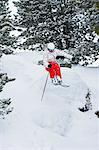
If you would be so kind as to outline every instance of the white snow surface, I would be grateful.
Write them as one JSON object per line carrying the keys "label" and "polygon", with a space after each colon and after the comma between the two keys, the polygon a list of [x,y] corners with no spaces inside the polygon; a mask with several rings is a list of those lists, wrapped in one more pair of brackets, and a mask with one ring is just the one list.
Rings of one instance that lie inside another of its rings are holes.
{"label": "white snow surface", "polygon": [[[12,98],[12,104],[14,108],[13,112],[8,115],[5,119],[0,119],[0,150],[98,150],[99,146],[98,144],[99,138],[99,120],[94,113],[98,107],[98,103],[99,95],[96,93],[99,88],[98,84],[96,88],[95,82],[97,84],[99,80],[96,81],[95,77],[97,76],[97,80],[99,77],[95,72],[99,73],[99,70],[96,71],[91,69],[87,71],[80,67],[73,67],[72,69],[66,68],[61,68],[64,83],[65,83],[71,86],[66,88],[59,86],[54,86],[51,82],[49,77],[42,103],[41,98],[43,91],[45,82],[47,75],[47,73],[44,67],[37,65],[38,60],[42,59],[42,55],[38,53],[34,52],[20,52],[13,55],[3,55],[0,64],[1,72],[7,72],[9,77],[14,78],[15,76],[16,80],[15,81],[7,83],[4,87],[3,91],[0,94],[0,98]],[[77,108],[84,106],[85,101],[85,97],[90,86],[92,91],[92,104],[94,109],[84,113],[80,112]],[[88,76],[88,73],[91,74],[91,76]]]}
{"label": "white snow surface", "polygon": [[[16,16],[17,12],[17,9],[13,3],[13,1],[19,1],[17,0],[9,0],[9,10],[11,11],[11,15],[13,19],[15,14]],[[13,11],[12,12],[12,10],[13,10]]]}
{"label": "white snow surface", "polygon": [[88,65],[88,67],[94,67],[92,68],[98,67],[99,70],[99,57],[98,55],[98,59],[94,62],[93,63]]}

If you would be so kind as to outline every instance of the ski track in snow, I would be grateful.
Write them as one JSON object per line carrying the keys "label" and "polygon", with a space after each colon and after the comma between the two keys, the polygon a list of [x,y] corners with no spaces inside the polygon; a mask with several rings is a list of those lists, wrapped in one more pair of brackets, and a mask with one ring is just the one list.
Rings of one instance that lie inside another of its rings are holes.
{"label": "ski track in snow", "polygon": [[[98,150],[97,143],[98,136],[97,133],[97,124],[93,124],[92,122],[98,120],[92,113],[92,112],[84,114],[78,111],[77,107],[84,105],[85,100],[85,96],[89,87],[80,79],[79,75],[75,73],[75,70],[70,69],[62,68],[63,79],[64,83],[69,84],[71,87],[65,88],[60,86],[56,86],[52,85],[50,80],[48,77],[48,82],[46,88],[43,100],[44,101],[40,102],[47,74],[43,66],[38,66],[36,58],[40,58],[37,54],[37,57],[32,53],[20,53],[18,54],[6,56],[2,56],[1,65],[2,72],[7,72],[9,77],[14,77],[17,79],[13,82],[7,83],[4,88],[0,95],[1,98],[7,98],[11,97],[12,101],[12,104],[14,108],[13,112],[7,116],[5,120],[0,120],[0,150],[66,150],[68,147],[68,150]],[[90,143],[89,139],[93,141],[93,143]]]}

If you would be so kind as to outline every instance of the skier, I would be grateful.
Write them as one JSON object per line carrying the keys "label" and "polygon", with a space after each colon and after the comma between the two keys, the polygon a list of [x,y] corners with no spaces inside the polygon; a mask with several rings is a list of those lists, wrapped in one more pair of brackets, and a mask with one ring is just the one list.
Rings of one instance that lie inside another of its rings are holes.
{"label": "skier", "polygon": [[62,51],[55,49],[55,47],[54,43],[48,43],[46,47],[45,48],[44,52],[43,63],[45,67],[45,69],[49,72],[50,76],[51,79],[53,84],[62,84],[62,77],[61,73],[60,66],[57,61],[56,58],[56,57],[60,55],[63,56],[68,59],[71,59],[71,55],[68,54]]}

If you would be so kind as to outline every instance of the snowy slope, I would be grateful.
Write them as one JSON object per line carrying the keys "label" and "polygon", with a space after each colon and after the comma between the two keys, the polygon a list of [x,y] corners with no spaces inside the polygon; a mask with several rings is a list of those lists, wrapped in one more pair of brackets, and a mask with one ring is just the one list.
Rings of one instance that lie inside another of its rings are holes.
{"label": "snowy slope", "polygon": [[97,68],[93,66],[93,68],[88,67],[84,67],[79,65],[78,66],[74,66],[73,69],[80,77],[89,89],[90,89],[91,93],[91,100],[93,105],[93,109],[94,111],[99,109],[99,104],[98,106],[99,102],[99,83],[98,85],[99,81],[99,70],[98,66]]}
{"label": "snowy slope", "polygon": [[47,74],[43,66],[38,66],[37,63],[38,60],[42,59],[42,55],[38,55],[38,53],[34,52],[24,52],[22,53],[16,53],[15,55],[3,56],[0,64],[3,72],[7,72],[9,77],[14,77],[16,78],[15,82],[11,82],[7,84],[4,88],[3,92],[0,93],[0,98],[7,98],[11,97],[14,109],[12,113],[9,114],[5,120],[0,120],[0,150],[67,150],[98,150],[98,123],[97,125],[98,120],[92,111],[85,113],[80,112],[78,109],[79,106],[83,106],[85,102],[85,97],[87,93],[88,87],[74,70],[65,68],[62,68],[63,79],[65,83],[71,85],[67,89],[60,86],[56,86],[52,85],[49,78],[48,81],[44,97],[41,103],[41,98]]}

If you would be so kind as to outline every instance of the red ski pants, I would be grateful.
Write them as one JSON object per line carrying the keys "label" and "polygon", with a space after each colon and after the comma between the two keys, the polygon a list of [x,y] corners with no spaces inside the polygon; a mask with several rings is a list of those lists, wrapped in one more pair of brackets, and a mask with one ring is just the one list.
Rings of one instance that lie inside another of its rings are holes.
{"label": "red ski pants", "polygon": [[48,63],[52,65],[51,68],[46,68],[47,72],[48,70],[50,74],[50,78],[54,78],[56,76],[60,76],[58,77],[62,78],[59,64],[56,62],[50,62]]}

